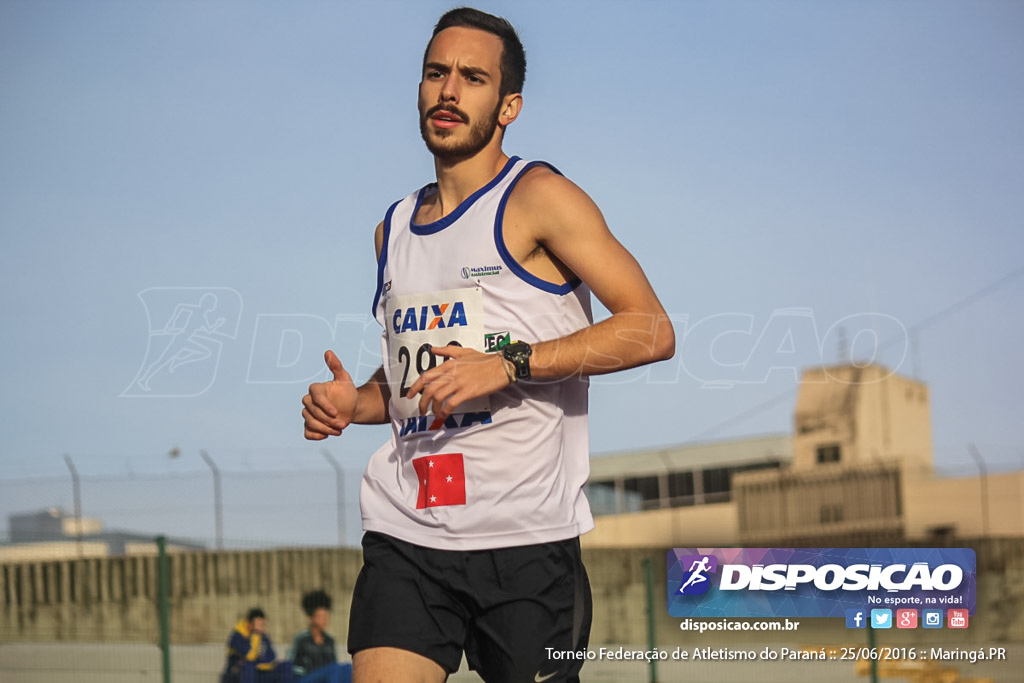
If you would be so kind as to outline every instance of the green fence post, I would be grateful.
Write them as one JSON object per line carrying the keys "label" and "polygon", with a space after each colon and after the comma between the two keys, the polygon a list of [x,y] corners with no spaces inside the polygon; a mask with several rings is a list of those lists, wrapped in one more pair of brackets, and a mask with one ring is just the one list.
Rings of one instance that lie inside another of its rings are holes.
{"label": "green fence post", "polygon": [[162,677],[163,683],[171,683],[171,673],[169,633],[169,568],[166,547],[166,537],[161,535],[156,538],[158,550],[158,603],[160,648],[162,653]]}
{"label": "green fence post", "polygon": [[[647,615],[648,649],[649,653],[655,651],[656,647],[656,639],[654,609],[654,596],[653,563],[651,558],[645,558],[643,562],[645,578],[646,607]],[[657,658],[651,658],[649,662],[649,683],[657,683]]]}
{"label": "green fence post", "polygon": [[874,651],[876,647],[876,636],[873,625],[869,622],[867,630],[870,662],[870,675],[872,683],[878,683],[878,664],[877,657],[874,656]]}

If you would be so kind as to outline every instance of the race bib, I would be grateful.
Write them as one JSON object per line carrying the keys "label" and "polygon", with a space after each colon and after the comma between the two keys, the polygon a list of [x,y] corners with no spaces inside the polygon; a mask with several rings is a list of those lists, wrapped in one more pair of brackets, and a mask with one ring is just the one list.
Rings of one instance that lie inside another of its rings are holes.
{"label": "race bib", "polygon": [[[466,288],[422,294],[412,294],[390,297],[385,305],[393,417],[404,419],[419,416],[418,398],[413,399],[405,398],[407,391],[423,373],[445,360],[432,353],[431,348],[452,345],[483,351],[484,330],[483,317],[483,300],[480,288]],[[458,413],[489,411],[490,403],[486,396],[460,404]]]}

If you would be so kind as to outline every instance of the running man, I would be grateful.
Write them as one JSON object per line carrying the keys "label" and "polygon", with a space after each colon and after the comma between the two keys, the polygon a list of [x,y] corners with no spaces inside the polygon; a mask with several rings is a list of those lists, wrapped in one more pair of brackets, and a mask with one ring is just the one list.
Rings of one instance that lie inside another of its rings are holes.
{"label": "running man", "polygon": [[[577,681],[581,661],[548,660],[545,650],[583,650],[588,643],[591,611],[590,589],[580,557],[579,536],[594,527],[583,489],[589,475],[587,428],[588,377],[670,358],[676,345],[672,325],[637,261],[612,235],[594,201],[550,165],[507,156],[502,149],[503,133],[522,111],[525,53],[514,28],[506,20],[462,7],[442,15],[425,50],[418,102],[420,132],[435,161],[436,180],[390,207],[375,232],[378,272],[373,311],[382,328],[382,368],[358,388],[333,351],[324,355],[334,379],[311,385],[303,401],[306,439],[319,440],[338,435],[351,424],[392,424],[392,438],[370,458],[361,486],[364,566],[354,591],[348,642],[356,681],[439,682],[458,669],[463,655],[485,681]],[[591,291],[612,315],[596,324],[591,320]]]}
{"label": "running man", "polygon": [[152,332],[151,336],[170,336],[169,342],[157,360],[150,364],[142,378],[136,383],[145,391],[150,391],[150,384],[153,377],[166,368],[169,373],[174,373],[179,366],[204,360],[213,355],[216,345],[221,344],[212,337],[225,322],[224,316],[211,320],[211,314],[217,309],[218,299],[214,294],[207,292],[202,296],[198,305],[178,304],[162,330]]}
{"label": "running man", "polygon": [[705,574],[709,569],[709,557],[705,556],[698,561],[694,561],[688,571],[692,573],[680,588],[679,591],[681,593],[691,585],[705,582],[708,580]]}

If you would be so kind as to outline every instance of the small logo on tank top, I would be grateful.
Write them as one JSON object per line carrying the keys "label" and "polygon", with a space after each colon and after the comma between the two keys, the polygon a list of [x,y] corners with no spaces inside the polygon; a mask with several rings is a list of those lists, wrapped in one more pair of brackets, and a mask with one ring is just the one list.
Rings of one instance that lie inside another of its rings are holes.
{"label": "small logo on tank top", "polygon": [[493,266],[471,267],[463,267],[461,270],[461,275],[463,279],[473,279],[471,278],[499,275],[502,270],[502,265],[495,265]]}
{"label": "small logo on tank top", "polygon": [[507,331],[502,332],[485,334],[484,341],[484,352],[492,353],[500,351],[511,342],[511,334]]}

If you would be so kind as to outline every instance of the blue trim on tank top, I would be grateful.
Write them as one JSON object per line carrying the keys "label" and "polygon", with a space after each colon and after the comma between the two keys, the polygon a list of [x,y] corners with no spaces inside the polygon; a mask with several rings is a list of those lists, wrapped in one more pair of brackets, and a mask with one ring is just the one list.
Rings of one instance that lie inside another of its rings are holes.
{"label": "blue trim on tank top", "polygon": [[469,196],[451,213],[432,223],[421,225],[417,224],[414,219],[420,208],[423,200],[428,189],[437,185],[432,183],[424,187],[419,191],[410,221],[410,229],[413,234],[420,235],[430,235],[441,231],[456,221],[482,196],[495,187],[511,170],[515,163],[519,161],[520,157],[512,156],[500,172],[492,180]]}
{"label": "blue trim on tank top", "polygon": [[494,233],[495,246],[501,258],[511,271],[528,284],[550,293],[560,295],[566,295],[572,292],[581,284],[581,280],[576,277],[563,284],[557,284],[538,277],[530,273],[512,257],[504,242],[503,235],[503,222],[505,207],[513,189],[518,182],[529,169],[538,165],[543,165],[559,175],[563,175],[559,170],[549,163],[541,161],[534,161],[528,163],[510,183],[501,199],[495,216]]}
{"label": "blue trim on tank top", "polygon": [[394,211],[401,201],[400,199],[390,206],[386,213],[383,223],[383,235],[381,249],[377,265],[377,285],[372,307],[371,313],[375,318],[376,316],[384,284],[383,280],[387,257],[392,218]]}

